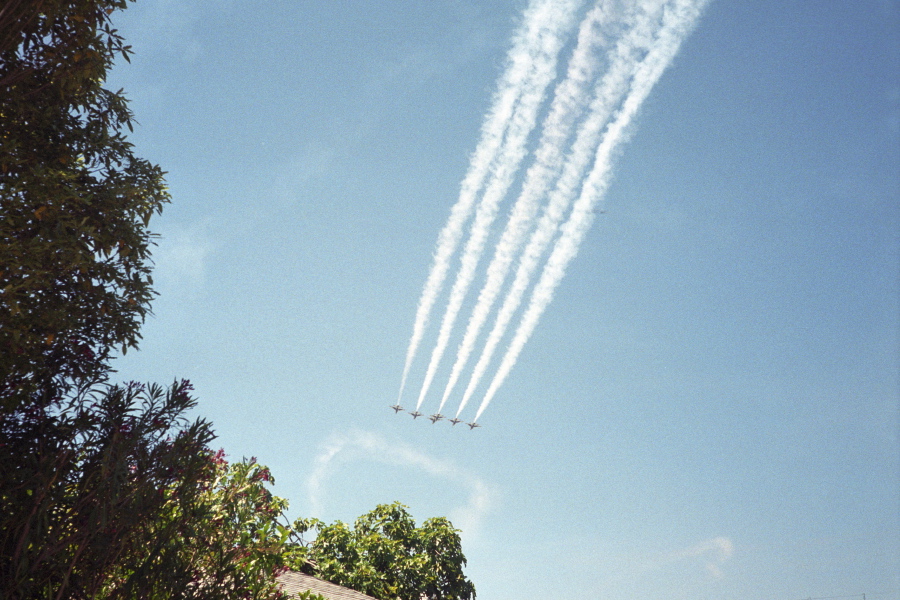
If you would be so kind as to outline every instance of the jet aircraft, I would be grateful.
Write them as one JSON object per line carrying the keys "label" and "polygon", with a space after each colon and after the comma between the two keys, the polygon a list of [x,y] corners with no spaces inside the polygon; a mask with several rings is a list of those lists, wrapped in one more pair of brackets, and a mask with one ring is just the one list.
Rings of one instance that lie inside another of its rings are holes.
{"label": "jet aircraft", "polygon": [[462,420],[457,418],[448,419],[450,420],[448,421],[454,426],[459,423],[463,421]]}
{"label": "jet aircraft", "polygon": [[401,405],[397,404],[390,407],[391,408],[395,411],[395,414],[404,409],[403,408]]}
{"label": "jet aircraft", "polygon": [[418,418],[419,416],[423,416],[423,414],[417,411],[413,411],[408,414],[411,414],[414,420]]}
{"label": "jet aircraft", "polygon": [[429,418],[433,424],[445,417],[442,414],[438,413],[435,414],[430,416]]}
{"label": "jet aircraft", "polygon": [[467,423],[467,425],[471,428],[469,429],[473,429],[477,427],[481,427],[481,425],[475,422],[471,422],[473,423]]}

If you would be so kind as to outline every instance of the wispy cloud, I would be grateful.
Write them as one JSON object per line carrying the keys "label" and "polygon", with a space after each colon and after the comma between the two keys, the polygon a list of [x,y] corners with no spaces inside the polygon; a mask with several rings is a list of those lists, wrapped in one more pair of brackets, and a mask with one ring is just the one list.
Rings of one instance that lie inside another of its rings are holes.
{"label": "wispy cloud", "polygon": [[720,536],[702,541],[691,546],[671,552],[662,557],[650,561],[640,570],[644,572],[658,569],[665,566],[682,562],[686,560],[701,557],[705,558],[704,565],[706,570],[714,579],[723,577],[722,567],[725,562],[731,558],[734,553],[734,544],[729,538]]}
{"label": "wispy cloud", "polygon": [[[191,3],[178,0],[160,0],[152,3],[140,3],[126,12],[128,18],[139,18],[145,24],[129,36],[140,55],[159,53],[186,63],[196,62],[202,58],[204,50],[198,34],[202,30],[204,19],[202,3]],[[216,10],[222,11],[224,3],[217,3]]]}
{"label": "wispy cloud", "polygon": [[390,441],[372,432],[353,430],[345,433],[335,433],[328,438],[313,462],[312,471],[306,482],[309,495],[310,511],[313,516],[321,514],[325,493],[324,484],[331,474],[341,465],[351,461],[370,460],[425,472],[429,475],[447,480],[468,491],[468,501],[463,505],[449,511],[449,517],[453,524],[467,536],[475,536],[485,515],[489,512],[496,496],[494,489],[480,478],[458,467],[452,462],[436,458],[403,443]]}
{"label": "wispy cloud", "polygon": [[272,194],[277,201],[285,206],[296,205],[306,193],[309,186],[335,174],[340,148],[323,140],[314,139],[304,143],[297,153],[287,158],[277,170],[278,174],[271,183]]}
{"label": "wispy cloud", "polygon": [[893,134],[900,132],[900,86],[894,85],[889,90],[887,95],[888,103],[888,107],[885,121],[888,131]]}
{"label": "wispy cloud", "polygon": [[210,256],[215,251],[215,245],[205,227],[197,225],[188,227],[174,227],[162,233],[157,247],[153,249],[154,271],[154,278],[158,283],[159,287],[170,292],[177,289],[185,290],[199,288],[205,281],[207,266]]}

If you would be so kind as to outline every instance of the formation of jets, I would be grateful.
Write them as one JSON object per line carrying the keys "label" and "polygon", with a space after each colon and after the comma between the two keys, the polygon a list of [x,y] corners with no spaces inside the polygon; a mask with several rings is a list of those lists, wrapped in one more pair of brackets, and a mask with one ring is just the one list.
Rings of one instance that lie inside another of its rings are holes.
{"label": "formation of jets", "polygon": [[[443,414],[437,413],[427,417],[433,424],[445,418]],[[425,416],[417,410],[412,411],[406,411],[412,416],[414,420],[421,416]],[[395,404],[389,407],[394,410],[395,414],[405,409],[399,404]],[[447,420],[454,426],[459,423],[464,422],[460,419],[455,417]],[[470,423],[466,423],[471,430],[477,427],[481,427],[481,425],[475,422]]]}

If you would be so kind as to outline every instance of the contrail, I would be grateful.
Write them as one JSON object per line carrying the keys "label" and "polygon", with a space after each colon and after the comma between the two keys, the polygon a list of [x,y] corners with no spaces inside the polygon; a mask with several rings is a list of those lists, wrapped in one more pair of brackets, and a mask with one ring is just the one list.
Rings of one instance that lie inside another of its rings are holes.
{"label": "contrail", "polygon": [[637,7],[624,20],[627,31],[607,55],[608,69],[595,88],[587,118],[581,125],[571,151],[542,216],[522,255],[513,281],[468,384],[457,412],[457,417],[467,404],[484,374],[496,349],[521,302],[541,258],[557,232],[600,141],[603,128],[627,91],[637,65],[653,43],[656,26],[665,0]]}
{"label": "contrail", "polygon": [[626,130],[640,106],[677,52],[683,40],[693,27],[708,0],[677,0],[665,8],[662,27],[655,43],[634,74],[630,90],[614,120],[609,126],[597,150],[593,169],[586,179],[579,196],[545,267],[520,324],[476,414],[474,422],[480,417],[507,376],[551,300],[568,264],[577,254],[579,246],[593,221],[595,204],[601,199],[609,184],[613,153],[624,138]]}
{"label": "contrail", "polygon": [[594,55],[605,39],[601,28],[612,18],[611,1],[605,1],[592,8],[580,25],[576,48],[570,61],[566,78],[558,85],[543,128],[541,139],[535,154],[535,161],[527,172],[521,193],[512,210],[512,214],[499,242],[487,271],[487,280],[481,291],[469,321],[437,412],[442,410],[473,350],[478,336],[501,289],[515,255],[521,246],[522,240],[532,225],[542,196],[558,175],[562,165],[564,147],[568,141],[575,123],[583,111],[590,85],[599,62]]}
{"label": "contrail", "polygon": [[427,325],[431,311],[441,290],[450,264],[450,260],[459,243],[464,225],[471,214],[475,199],[501,146],[504,135],[526,86],[535,75],[530,72],[534,51],[540,48],[542,39],[548,30],[562,34],[582,0],[568,0],[564,2],[553,0],[533,0],[524,13],[522,23],[514,36],[513,44],[507,55],[507,68],[500,80],[490,109],[481,128],[481,138],[471,159],[469,168],[461,186],[459,199],[451,210],[451,215],[439,235],[432,266],[423,289],[417,308],[413,331],[407,353],[398,398],[398,404],[404,392],[410,368]]}
{"label": "contrail", "polygon": [[[565,32],[570,29],[581,0],[565,2],[551,2],[553,10],[547,10],[538,39],[529,57],[531,71],[520,87],[518,103],[506,127],[505,138],[499,151],[495,153],[491,178],[477,208],[470,235],[461,256],[461,268],[454,283],[438,336],[438,340],[431,357],[415,410],[421,406],[448,343],[453,326],[472,281],[493,221],[496,217],[500,202],[504,198],[526,152],[527,139],[534,128],[548,87],[555,77],[557,58],[565,39]],[[444,265],[443,274],[449,265],[449,259]]]}
{"label": "contrail", "polygon": [[306,484],[309,494],[309,514],[321,518],[326,482],[341,463],[358,460],[370,460],[406,468],[413,468],[442,479],[449,485],[456,485],[468,491],[468,501],[450,512],[453,524],[470,536],[477,535],[480,523],[492,507],[497,493],[493,485],[466,471],[459,468],[451,462],[430,456],[416,448],[384,438],[372,432],[352,429],[346,432],[334,433],[328,437],[313,462],[313,467]]}

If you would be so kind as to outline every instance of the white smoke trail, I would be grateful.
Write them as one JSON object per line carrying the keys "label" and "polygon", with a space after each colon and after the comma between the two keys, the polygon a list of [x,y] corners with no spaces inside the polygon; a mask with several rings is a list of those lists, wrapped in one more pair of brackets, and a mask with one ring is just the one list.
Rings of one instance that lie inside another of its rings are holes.
{"label": "white smoke trail", "polygon": [[554,2],[554,11],[548,12],[537,43],[530,56],[531,73],[522,85],[517,106],[507,126],[503,143],[494,160],[491,178],[477,209],[471,232],[461,256],[461,268],[454,283],[440,329],[437,343],[433,351],[415,410],[421,406],[448,343],[453,326],[471,283],[501,201],[505,196],[525,154],[527,141],[536,124],[538,113],[545,97],[547,88],[556,76],[557,57],[565,40],[564,35],[570,28],[581,0],[577,2]]}
{"label": "white smoke trail", "polygon": [[507,68],[499,81],[492,105],[481,128],[481,138],[471,159],[468,171],[461,185],[460,196],[438,238],[432,265],[418,304],[413,330],[406,357],[398,399],[399,403],[404,391],[410,368],[425,331],[431,311],[441,290],[450,264],[450,260],[459,243],[464,225],[471,214],[475,199],[501,146],[505,132],[526,84],[532,76],[531,71],[532,56],[547,28],[562,31],[570,18],[566,13],[575,11],[582,0],[569,0],[561,3],[555,0],[533,0],[523,15],[523,20],[513,39],[513,44],[507,55]]}
{"label": "white smoke trail", "polygon": [[587,117],[579,128],[577,136],[562,172],[549,198],[548,204],[520,259],[513,283],[504,301],[465,391],[456,416],[463,410],[486,371],[495,350],[520,304],[541,258],[557,232],[597,147],[603,130],[615,108],[628,90],[629,83],[640,61],[646,54],[652,44],[665,0],[658,0],[654,2],[632,7],[632,11],[622,21],[627,31],[610,51],[607,58],[608,68],[601,80],[596,86]]}
{"label": "white smoke trail", "polygon": [[654,45],[635,73],[630,90],[613,122],[609,126],[597,151],[594,166],[583,186],[581,193],[544,269],[520,324],[475,416],[476,421],[486,408],[512,368],[546,308],[549,304],[569,262],[576,256],[580,244],[593,221],[595,204],[601,199],[608,186],[613,154],[624,135],[636,112],[677,52],[683,40],[693,27],[708,0],[677,0],[665,8],[662,29]]}
{"label": "white smoke trail", "polygon": [[330,434],[314,461],[312,471],[305,482],[309,495],[309,515],[321,518],[326,494],[325,484],[335,470],[343,463],[360,460],[374,461],[406,468],[413,468],[468,490],[468,500],[464,505],[451,509],[450,516],[453,523],[469,537],[477,536],[480,524],[495,503],[498,492],[494,486],[473,473],[461,469],[451,462],[433,457],[417,449],[399,442],[389,440],[371,432],[350,429],[350,431]]}
{"label": "white smoke trail", "polygon": [[612,18],[611,0],[607,0],[594,7],[587,15],[580,26],[575,50],[569,63],[567,77],[558,85],[544,124],[541,139],[535,152],[535,161],[527,172],[521,193],[512,210],[512,214],[499,242],[487,271],[487,281],[482,289],[470,318],[438,410],[442,410],[472,352],[479,333],[501,289],[515,255],[521,246],[522,240],[533,222],[542,195],[559,174],[563,159],[563,148],[568,141],[575,123],[582,113],[588,92],[588,87],[594,78],[594,71],[598,65],[595,54],[605,40],[601,28]]}

